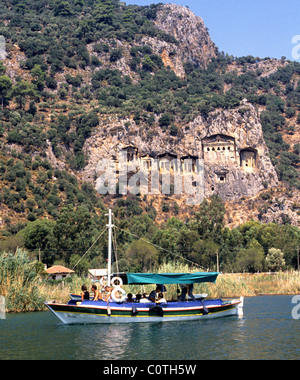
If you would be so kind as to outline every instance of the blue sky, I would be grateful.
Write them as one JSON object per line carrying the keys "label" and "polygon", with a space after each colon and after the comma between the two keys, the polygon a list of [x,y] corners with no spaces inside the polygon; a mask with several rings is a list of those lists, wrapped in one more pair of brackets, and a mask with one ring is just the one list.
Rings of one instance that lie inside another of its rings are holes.
{"label": "blue sky", "polygon": [[173,3],[188,6],[197,15],[202,17],[212,39],[221,51],[237,57],[249,55],[262,58],[267,57],[276,58],[280,59],[283,56],[290,60],[294,60],[292,56],[292,50],[296,45],[291,43],[293,36],[300,35],[300,0],[187,0],[151,1],[145,0],[125,0],[126,4],[149,5],[153,3]]}

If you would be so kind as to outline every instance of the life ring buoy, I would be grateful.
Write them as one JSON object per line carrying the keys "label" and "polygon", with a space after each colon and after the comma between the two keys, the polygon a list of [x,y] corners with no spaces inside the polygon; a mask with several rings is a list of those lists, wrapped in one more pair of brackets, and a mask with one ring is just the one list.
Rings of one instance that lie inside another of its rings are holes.
{"label": "life ring buoy", "polygon": [[106,276],[102,276],[104,277],[101,277],[100,281],[99,281],[102,287],[103,287],[108,284],[108,277]]}
{"label": "life ring buoy", "polygon": [[[119,287],[115,287],[112,292],[111,294],[111,298],[116,302],[124,302],[127,296],[126,292],[124,291],[125,290]],[[117,297],[116,294],[118,292],[120,296],[121,295],[120,297]]]}
{"label": "life ring buoy", "polygon": [[[118,287],[119,285],[119,287],[123,285],[123,281],[122,278],[118,277],[113,277],[111,280],[111,285],[114,287]],[[115,280],[116,281],[120,282],[117,284],[115,284]]]}

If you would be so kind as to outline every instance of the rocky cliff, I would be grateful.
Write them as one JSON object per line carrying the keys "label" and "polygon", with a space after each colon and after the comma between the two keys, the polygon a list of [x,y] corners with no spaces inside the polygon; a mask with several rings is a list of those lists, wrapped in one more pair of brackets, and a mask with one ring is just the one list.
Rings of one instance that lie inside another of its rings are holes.
{"label": "rocky cliff", "polygon": [[[108,52],[94,52],[93,50],[95,43],[88,45],[89,52],[101,60],[102,66],[111,69],[115,68],[121,71],[123,75],[129,75],[134,82],[138,80],[136,73],[130,65],[132,48],[140,46],[146,46],[151,48],[152,53],[160,56],[165,67],[170,67],[178,77],[184,78],[185,74],[184,63],[191,62],[195,65],[205,68],[212,58],[216,57],[217,53],[217,48],[211,39],[202,19],[185,7],[173,4],[159,6],[154,23],[156,27],[170,37],[163,39],[156,36],[147,35],[142,37],[136,41],[129,43],[122,41],[115,40],[115,47],[123,50],[123,57],[115,62],[110,61]],[[108,42],[105,38],[96,42],[105,44]]]}
{"label": "rocky cliff", "polygon": [[[5,203],[3,214],[8,217],[16,210],[18,219],[50,214],[70,196],[62,182],[57,190],[56,182],[67,172],[75,176],[80,183],[88,182],[95,188],[100,173],[98,163],[104,158],[113,160],[118,172],[119,152],[126,152],[131,175],[142,169],[154,170],[152,165],[155,160],[161,177],[169,174],[172,178],[168,196],[160,192],[152,204],[161,212],[161,202],[178,202],[180,215],[186,216],[187,193],[173,194],[176,173],[192,176],[193,187],[202,186],[205,198],[217,193],[227,202],[228,224],[236,225],[251,218],[267,221],[289,218],[293,224],[299,223],[299,198],[290,194],[290,202],[282,203],[286,192],[292,194],[288,187],[280,186],[280,194],[275,190],[282,181],[289,181],[295,194],[299,181],[299,92],[300,68],[287,61],[249,57],[234,58],[219,53],[202,20],[185,7],[171,4],[146,7],[127,6],[117,1],[107,1],[98,6],[91,2],[82,6],[78,3],[73,13],[64,1],[61,9],[53,5],[47,10],[40,8],[32,13],[34,20],[24,18],[24,27],[18,27],[12,11],[8,8],[3,21],[7,29],[7,55],[0,72],[10,78],[12,91],[7,91],[3,97],[3,121],[0,127],[0,140],[3,150],[0,163],[1,195]],[[22,202],[19,195],[20,184],[14,181],[8,151],[11,156],[26,154],[26,159],[47,158],[50,164],[46,163],[58,175],[42,178],[28,163],[33,184],[22,183]],[[109,13],[112,3],[116,7],[107,20],[103,20],[103,5]],[[39,187],[41,182],[46,185],[44,191],[33,193],[33,186]],[[26,207],[25,198],[34,198],[34,206]],[[25,38],[28,28],[27,21],[33,29],[29,38]],[[44,28],[50,14],[53,22]],[[54,186],[49,200],[49,189]],[[109,196],[103,202],[112,202]],[[41,205],[47,204],[47,213]],[[56,32],[58,24],[62,32]],[[244,208],[239,207],[242,199]],[[197,182],[200,174],[203,180]],[[9,33],[14,37],[10,42]]]}
{"label": "rocky cliff", "polygon": [[[214,57],[216,57],[217,49],[215,45],[211,39],[202,19],[194,14],[194,13],[185,7],[173,4],[164,5],[159,11],[155,23],[158,28],[175,37],[180,45],[180,51],[176,59],[176,62],[187,62],[188,61],[200,66],[206,67],[207,63]],[[173,63],[171,59],[171,68]],[[176,63],[174,65],[176,70]]]}
{"label": "rocky cliff", "polygon": [[[216,193],[221,195],[224,200],[235,200],[245,196],[252,196],[267,187],[274,187],[278,182],[277,175],[268,156],[268,150],[263,138],[262,128],[255,108],[246,102],[239,107],[232,110],[217,110],[204,118],[200,115],[195,115],[193,121],[185,125],[181,124],[177,136],[173,137],[159,127],[157,121],[150,129],[146,126],[137,125],[132,119],[122,119],[112,116],[100,121],[100,125],[86,142],[84,150],[88,158],[88,164],[83,172],[83,178],[88,181],[94,181],[97,176],[96,171],[97,164],[101,158],[111,158],[116,159],[120,150],[130,146],[136,148],[138,156],[152,153],[153,158],[169,152],[179,158],[190,155],[204,160],[205,170],[205,194],[209,196]],[[194,15],[188,8],[172,4],[159,7],[155,21],[156,27],[176,38],[177,44],[159,41],[155,38],[144,37],[142,43],[150,46],[155,52],[161,56],[165,66],[169,66],[179,77],[185,77],[184,63],[189,62],[199,66],[206,67],[208,62],[217,55],[217,50],[208,33],[202,19]],[[218,152],[218,146],[215,147],[216,151],[215,157],[207,158],[207,151],[210,143],[203,140],[223,136],[223,146],[227,139],[232,143],[232,149],[233,159],[228,161],[222,151]],[[243,160],[243,152],[253,157],[253,162],[249,168]],[[124,73],[131,72],[126,68],[126,59],[120,64]],[[175,48],[176,54],[172,54]]]}
{"label": "rocky cliff", "polygon": [[182,125],[177,137],[172,137],[157,125],[148,130],[137,125],[132,120],[108,119],[96,129],[94,133],[86,142],[84,150],[89,158],[89,162],[83,172],[84,180],[94,182],[97,177],[97,163],[104,158],[108,158],[117,162],[120,151],[134,148],[135,158],[148,156],[162,160],[168,157],[180,159],[187,156],[200,160],[204,165],[205,196],[210,196],[217,193],[225,200],[234,200],[255,195],[264,189],[273,187],[278,184],[277,174],[268,155],[268,150],[264,141],[261,124],[254,106],[243,101],[239,108],[232,110],[216,110],[204,118],[199,115],[188,125]]}

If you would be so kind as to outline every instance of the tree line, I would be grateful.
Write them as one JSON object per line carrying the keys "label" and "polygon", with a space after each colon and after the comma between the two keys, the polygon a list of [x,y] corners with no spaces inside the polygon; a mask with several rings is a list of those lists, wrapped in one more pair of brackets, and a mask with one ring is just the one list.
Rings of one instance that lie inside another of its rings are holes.
{"label": "tree line", "polygon": [[[215,196],[202,203],[200,209],[190,218],[184,221],[172,216],[165,224],[159,225],[138,207],[138,202],[134,199],[130,202],[116,204],[113,210],[115,218],[115,229],[113,242],[114,260],[113,270],[126,271],[141,271],[154,270],[164,262],[186,262],[200,270],[218,270],[228,272],[247,272],[274,271],[297,268],[297,254],[300,243],[300,231],[298,227],[273,223],[265,224],[255,221],[250,221],[236,228],[230,229],[226,227],[224,222],[225,206],[219,197]],[[71,206],[63,208],[56,220],[42,219],[30,222],[15,235],[0,243],[0,250],[8,250],[8,244],[21,246],[30,252],[32,258],[40,257],[41,261],[49,266],[58,263],[75,268],[78,274],[86,274],[88,269],[106,267],[107,249],[106,217],[107,210],[103,210],[99,215],[91,214],[85,205],[75,208]]]}

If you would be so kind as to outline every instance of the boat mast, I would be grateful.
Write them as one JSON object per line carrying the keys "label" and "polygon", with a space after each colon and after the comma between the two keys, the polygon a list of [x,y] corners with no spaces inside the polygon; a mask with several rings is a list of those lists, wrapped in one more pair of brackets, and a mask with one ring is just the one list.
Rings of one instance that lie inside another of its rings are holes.
{"label": "boat mast", "polygon": [[106,226],[108,227],[108,266],[107,271],[108,283],[109,287],[111,283],[111,272],[112,256],[112,252],[111,248],[112,244],[112,229],[114,226],[112,223],[112,212],[110,208],[109,210],[109,214],[105,214],[109,216],[109,222]]}

